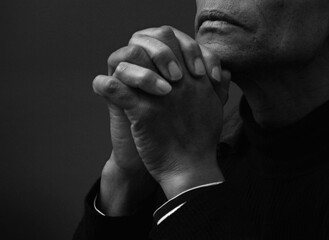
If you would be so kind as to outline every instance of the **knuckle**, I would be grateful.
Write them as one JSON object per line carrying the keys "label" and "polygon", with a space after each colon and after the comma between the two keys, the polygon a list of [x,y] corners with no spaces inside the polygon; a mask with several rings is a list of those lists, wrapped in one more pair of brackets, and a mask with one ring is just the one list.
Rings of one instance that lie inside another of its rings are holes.
{"label": "knuckle", "polygon": [[110,67],[113,71],[115,69],[122,58],[122,53],[124,49],[125,48],[121,48],[111,54],[110,55],[107,60],[107,65],[109,69]]}
{"label": "knuckle", "polygon": [[172,41],[170,40],[176,39],[175,33],[174,32],[170,26],[166,25],[159,27],[158,32],[160,38],[167,41]]}
{"label": "knuckle", "polygon": [[135,32],[131,37],[130,41],[135,38],[138,38],[142,36],[145,36],[145,33],[142,31],[137,31],[139,32]]}
{"label": "knuckle", "polygon": [[107,59],[107,65],[109,66],[113,66],[113,61],[115,54],[115,52],[111,54],[110,55]]}
{"label": "knuckle", "polygon": [[155,29],[153,28],[147,28],[145,29],[144,29],[134,32],[132,36],[133,37],[145,34],[147,32],[151,32],[151,31]]}
{"label": "knuckle", "polygon": [[103,79],[104,78],[100,75],[99,75],[97,76],[96,76],[92,82],[92,87],[94,92],[97,94],[101,95],[100,83]]}
{"label": "knuckle", "polygon": [[122,74],[124,72],[126,72],[124,71],[128,68],[128,64],[124,62],[120,62],[115,71],[116,74],[119,75],[117,74]]}
{"label": "knuckle", "polygon": [[184,45],[185,51],[192,53],[197,54],[201,51],[199,51],[199,45],[197,43],[190,41],[192,42],[189,42]]}
{"label": "knuckle", "polygon": [[161,33],[165,35],[168,34],[168,35],[173,34],[174,34],[174,33],[171,27],[167,25],[162,25],[164,26],[159,27],[160,34]]}
{"label": "knuckle", "polygon": [[130,45],[119,49],[111,54],[108,58],[107,61],[108,66],[113,67],[114,67],[119,64],[118,63],[123,61],[134,60],[140,56],[142,54],[141,49],[139,46],[134,45]]}
{"label": "knuckle", "polygon": [[144,74],[145,78],[144,76],[145,81],[150,81],[153,77],[153,72],[149,70],[146,70]]}
{"label": "knuckle", "polygon": [[163,60],[168,58],[169,54],[169,49],[168,49],[164,47],[160,47],[155,50],[157,51],[154,51],[151,57],[152,60],[156,63],[162,62]]}
{"label": "knuckle", "polygon": [[104,76],[102,75],[98,75],[94,78],[93,83],[94,84],[95,84],[100,81],[103,80]]}
{"label": "knuckle", "polygon": [[131,45],[129,46],[128,46],[125,60],[134,60],[138,59],[141,55],[142,54],[142,50],[141,47],[140,47],[136,45]]}
{"label": "knuckle", "polygon": [[137,46],[135,45],[136,41],[137,40],[141,38],[146,36],[147,35],[140,33],[142,32],[137,32],[133,34],[128,43],[128,46]]}
{"label": "knuckle", "polygon": [[116,92],[119,87],[119,83],[115,80],[113,79],[109,79],[109,82],[108,80],[105,86],[105,89],[104,89],[107,93],[111,94],[115,92]]}
{"label": "knuckle", "polygon": [[124,47],[120,48],[110,54],[107,60],[108,65],[113,65],[117,60],[117,59],[121,57],[122,53],[125,49],[127,47]]}
{"label": "knuckle", "polygon": [[133,33],[131,37],[132,38],[140,36],[142,33],[142,31],[138,31],[134,33]]}
{"label": "knuckle", "polygon": [[99,75],[95,77],[92,83],[92,86],[95,93],[102,96],[107,96],[105,95],[113,93],[119,88],[119,84],[117,80],[111,77],[106,76],[102,75]]}
{"label": "knuckle", "polygon": [[151,71],[146,70],[146,72],[145,70],[137,83],[138,87],[144,87],[150,85],[152,81],[153,77],[153,75]]}
{"label": "knuckle", "polygon": [[220,63],[220,59],[218,55],[215,54],[208,50],[204,51],[202,53],[205,60],[212,63]]}

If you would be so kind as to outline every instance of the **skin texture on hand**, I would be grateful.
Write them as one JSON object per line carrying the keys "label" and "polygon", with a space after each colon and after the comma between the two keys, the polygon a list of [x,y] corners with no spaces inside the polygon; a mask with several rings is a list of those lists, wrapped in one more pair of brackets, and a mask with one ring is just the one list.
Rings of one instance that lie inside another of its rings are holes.
{"label": "skin texture on hand", "polygon": [[[111,130],[111,138],[113,146],[111,158],[103,169],[101,188],[101,200],[103,207],[110,214],[114,215],[127,214],[130,201],[121,200],[127,198],[133,199],[132,194],[133,190],[121,190],[117,196],[126,196],[110,200],[111,192],[120,186],[109,187],[109,182],[120,182],[124,189],[130,189],[131,185],[137,187],[129,182],[139,182],[143,185],[148,185],[143,180],[136,181],[137,176],[150,174],[163,188],[168,198],[197,185],[224,180],[216,161],[216,148],[221,130],[223,105],[227,101],[230,76],[229,72],[221,70],[219,58],[197,44],[193,39],[175,29],[166,26],[161,28],[149,29],[134,34],[128,46],[118,50],[109,57],[108,63],[110,76],[98,76],[94,81],[93,85],[95,92],[107,99],[110,112]],[[114,210],[107,207],[109,202],[118,202],[125,202],[124,207]],[[121,172],[119,177],[120,181],[114,181],[113,176]],[[121,170],[114,173],[113,168]]]}

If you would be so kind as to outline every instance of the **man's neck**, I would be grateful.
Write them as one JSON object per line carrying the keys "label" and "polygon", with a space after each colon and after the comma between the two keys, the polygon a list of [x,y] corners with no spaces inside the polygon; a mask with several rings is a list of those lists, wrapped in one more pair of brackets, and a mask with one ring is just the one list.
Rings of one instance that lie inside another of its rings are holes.
{"label": "man's neck", "polygon": [[256,71],[251,73],[237,74],[234,80],[243,92],[252,110],[254,118],[260,126],[267,128],[280,128],[294,123],[302,118],[327,101],[329,101],[329,48],[327,45],[324,50],[311,61],[309,63],[288,68],[274,68],[260,71]]}

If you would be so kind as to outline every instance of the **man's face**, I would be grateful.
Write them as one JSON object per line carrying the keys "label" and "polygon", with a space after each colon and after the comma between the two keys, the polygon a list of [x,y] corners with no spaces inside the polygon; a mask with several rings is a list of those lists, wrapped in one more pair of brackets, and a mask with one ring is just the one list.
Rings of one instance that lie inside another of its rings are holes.
{"label": "man's face", "polygon": [[224,64],[233,69],[243,69],[265,65],[286,64],[292,64],[309,61],[319,51],[323,48],[325,42],[329,42],[328,36],[329,30],[329,0],[196,0],[197,6],[196,25],[196,40],[200,43],[214,50],[221,56]]}

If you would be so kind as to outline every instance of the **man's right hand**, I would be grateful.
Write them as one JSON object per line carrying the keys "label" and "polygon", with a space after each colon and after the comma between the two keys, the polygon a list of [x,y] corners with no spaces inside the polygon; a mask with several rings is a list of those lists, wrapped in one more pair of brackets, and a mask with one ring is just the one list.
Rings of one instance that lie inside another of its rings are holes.
{"label": "man's right hand", "polygon": [[[131,133],[131,124],[123,110],[114,104],[108,103],[110,119],[110,132],[112,147],[112,152],[110,158],[106,163],[102,172],[100,188],[100,194],[98,200],[98,207],[107,215],[115,216],[128,215],[138,207],[135,205],[141,202],[152,194],[155,188],[156,183],[146,169],[139,155]],[[155,70],[155,67],[143,49],[136,46],[128,46],[122,48],[111,54],[108,60],[108,76],[112,75],[116,67],[120,62],[125,61],[146,67]],[[97,93],[97,87],[94,87],[95,92]]]}
{"label": "man's right hand", "polygon": [[[137,205],[151,194],[155,187],[155,181],[152,179],[141,160],[132,137],[130,128],[131,124],[124,112],[121,108],[109,103],[111,127],[111,137],[113,149],[110,158],[103,169],[99,202],[102,210],[109,215],[125,215],[130,214]],[[146,84],[138,87],[142,90],[150,94],[157,95],[165,95],[170,92],[171,88],[168,82],[180,80],[179,74],[176,70],[176,76],[173,78],[167,70],[168,59],[176,62],[180,69],[183,68],[173,55],[168,54],[165,49],[156,56],[151,58],[141,46],[131,45],[120,49],[111,55],[108,62],[109,66],[109,74],[111,76],[120,62],[128,62],[149,69],[158,74],[163,83],[159,85],[153,84]],[[201,77],[207,72],[210,77],[217,78],[221,76],[211,75],[215,63],[206,49],[201,49],[190,39],[175,29],[177,38],[179,41],[186,65],[191,74],[197,77]],[[201,64],[195,66],[193,60],[197,58],[204,60]],[[99,94],[96,79],[94,85],[95,92]],[[202,65],[204,61],[206,68]]]}

